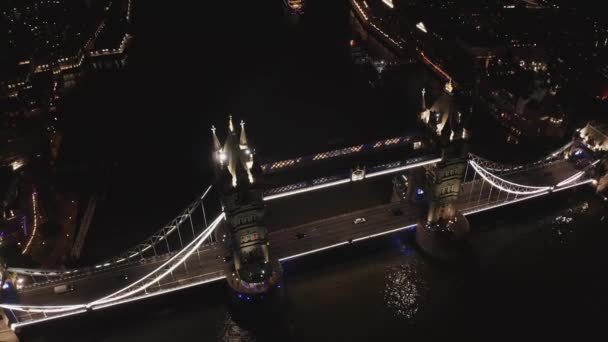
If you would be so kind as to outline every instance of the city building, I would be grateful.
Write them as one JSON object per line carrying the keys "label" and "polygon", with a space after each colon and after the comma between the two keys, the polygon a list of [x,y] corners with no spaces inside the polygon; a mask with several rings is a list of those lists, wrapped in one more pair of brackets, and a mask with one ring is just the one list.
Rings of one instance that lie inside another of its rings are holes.
{"label": "city building", "polygon": [[77,203],[72,194],[58,190],[59,186],[42,178],[54,179],[54,164],[60,154],[63,137],[61,105],[65,95],[77,86],[84,77],[95,69],[121,68],[126,65],[128,48],[133,37],[129,34],[133,5],[132,0],[51,1],[41,0],[8,0],[0,3],[0,28],[7,32],[7,47],[0,56],[0,177],[5,186],[0,185],[0,225],[3,241],[14,244],[20,252],[53,267],[59,267],[65,256],[58,251],[69,245],[69,239],[59,239],[56,246],[41,238],[42,225],[50,221],[54,227],[65,227],[64,236],[68,236],[76,225]]}
{"label": "city building", "polygon": [[608,125],[596,122],[589,122],[585,127],[580,130],[580,137],[585,145],[592,150],[596,152],[608,152]]}

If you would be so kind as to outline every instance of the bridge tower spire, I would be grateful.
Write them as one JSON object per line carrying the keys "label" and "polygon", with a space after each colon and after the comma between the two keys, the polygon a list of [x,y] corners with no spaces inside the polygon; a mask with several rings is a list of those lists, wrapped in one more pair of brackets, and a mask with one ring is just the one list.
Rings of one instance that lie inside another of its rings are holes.
{"label": "bridge tower spire", "polygon": [[229,115],[229,131],[230,133],[234,133],[235,130],[234,129],[233,120],[232,115]]}
{"label": "bridge tower spire", "polygon": [[[261,172],[257,164],[245,131],[245,124],[242,120],[240,136],[235,132],[232,116],[229,116],[227,138],[220,151],[220,162],[217,166],[217,176],[216,183],[220,193],[220,197],[226,216],[226,224],[227,245],[231,249],[233,257],[232,271],[227,278],[229,285],[239,293],[255,294],[268,292],[281,278],[271,262],[268,246],[268,231],[264,222],[265,212],[265,205],[263,201],[263,189],[259,180]],[[215,143],[216,139],[214,130],[214,150],[218,149]]]}

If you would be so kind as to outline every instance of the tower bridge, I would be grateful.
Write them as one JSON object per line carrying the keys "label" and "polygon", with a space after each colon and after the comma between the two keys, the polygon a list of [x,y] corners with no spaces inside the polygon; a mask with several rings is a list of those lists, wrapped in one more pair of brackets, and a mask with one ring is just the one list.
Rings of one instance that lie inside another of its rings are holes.
{"label": "tower bridge", "polygon": [[[236,293],[251,295],[268,293],[281,283],[281,263],[298,258],[404,230],[416,230],[420,247],[431,252],[436,248],[434,240],[446,238],[457,241],[467,234],[466,217],[521,202],[534,200],[580,186],[596,186],[598,177],[597,168],[606,158],[602,155],[591,152],[588,164],[576,163],[574,153],[585,146],[574,141],[536,162],[523,165],[506,165],[485,159],[466,151],[465,119],[455,110],[447,110],[447,117],[425,124],[442,125],[440,130],[432,129],[437,135],[438,147],[415,157],[405,154],[403,159],[380,165],[367,165],[358,170],[355,165],[348,171],[274,188],[266,188],[265,172],[270,168],[294,167],[288,162],[272,163],[265,167],[257,165],[257,157],[248,139],[243,121],[238,132],[230,117],[224,144],[213,128],[213,156],[217,181],[172,221],[143,242],[118,255],[91,267],[67,270],[44,270],[8,268],[3,280],[11,283],[14,291],[4,292],[2,307],[9,318],[13,329],[145,299],[213,282],[226,281]],[[357,152],[343,151],[326,154],[331,158]],[[63,286],[74,291],[56,295],[56,288]],[[395,180],[406,180],[401,190],[393,185]],[[214,192],[219,195],[220,201],[212,200]],[[402,138],[398,141],[411,143],[412,139]],[[397,193],[406,187],[407,195]]]}

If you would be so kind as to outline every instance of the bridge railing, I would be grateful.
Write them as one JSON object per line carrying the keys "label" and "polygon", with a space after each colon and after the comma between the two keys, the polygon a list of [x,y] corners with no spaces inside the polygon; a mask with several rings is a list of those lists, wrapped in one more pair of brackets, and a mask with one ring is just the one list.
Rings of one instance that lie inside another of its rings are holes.
{"label": "bridge railing", "polygon": [[[47,270],[25,269],[12,269],[11,271],[18,274],[23,279],[30,280],[27,282],[22,282],[19,287],[19,291],[26,291],[48,286],[69,282],[73,282],[91,276],[111,272],[115,272],[131,268],[130,267],[164,261],[175,255],[179,251],[172,251],[167,253],[155,256],[149,256],[143,259],[138,259],[113,265],[112,266],[96,268],[97,267],[90,267],[58,272]],[[218,241],[204,243],[199,249],[200,252],[220,247]]]}
{"label": "bridge railing", "polygon": [[[198,264],[199,268],[203,266],[200,262],[200,248],[213,234],[226,216],[222,213],[218,216],[201,232],[197,236],[174,255],[150,272],[126,286],[107,295],[81,303],[73,303],[65,305],[34,305],[2,303],[0,307],[9,312],[11,317],[13,330],[17,327],[68,316],[116,305],[127,303],[197,285],[223,279],[225,275],[223,270],[208,273],[192,272],[191,269]],[[178,277],[176,273],[180,268],[184,268]],[[198,259],[194,256],[198,255]]]}
{"label": "bridge railing", "polygon": [[[112,258],[93,266],[87,267],[63,270],[50,270],[15,268],[8,268],[7,271],[24,278],[18,288],[24,288],[35,286],[46,285],[51,283],[68,279],[73,279],[92,274],[129,266],[135,264],[144,263],[158,258],[169,257],[183,248],[184,244],[189,242],[203,230],[208,227],[207,215],[214,217],[222,209],[218,206],[210,207],[207,202],[210,198],[212,188],[210,185],[204,193],[168,224],[164,226],[150,237],[124,252]],[[212,243],[218,239],[213,234],[208,242]]]}
{"label": "bridge railing", "polygon": [[527,164],[513,165],[495,162],[481,157],[471,153],[469,153],[469,159],[474,161],[486,170],[496,174],[507,174],[515,172],[519,172],[542,167],[550,163],[566,159],[564,152],[568,150],[575,143],[571,140],[570,142],[549,154],[544,158]]}
{"label": "bridge railing", "polygon": [[[591,183],[597,183],[593,176],[593,170],[600,160],[597,160],[581,170],[571,169],[571,173],[566,175],[550,184],[544,184],[539,186],[525,185],[515,182],[518,178],[520,182],[524,177],[514,178],[515,172],[498,175],[485,168],[478,163],[476,159],[469,159],[465,175],[465,181],[472,173],[472,181],[463,182],[461,189],[462,193],[459,200],[464,207],[460,208],[464,214],[474,213],[548,194]],[[546,167],[565,162],[565,160],[553,160],[542,164]],[[526,174],[525,171],[530,171],[530,169],[522,169],[516,172],[522,176]],[[509,177],[509,179],[502,178]]]}
{"label": "bridge railing", "polygon": [[[146,252],[150,255],[152,254],[157,255],[165,248],[167,253],[171,253],[171,245],[169,241],[170,237],[177,237],[179,241],[180,249],[183,248],[183,243],[186,233],[190,233],[190,237],[194,238],[200,231],[208,226],[207,217],[207,212],[204,202],[213,187],[209,186],[200,198],[199,198],[190,205],[179,215],[149,238],[136,245],[136,246],[105,262],[103,265],[110,263],[119,263],[136,258],[144,259]],[[195,222],[197,212],[202,215],[202,221]],[[190,227],[190,232],[180,229],[184,224]]]}

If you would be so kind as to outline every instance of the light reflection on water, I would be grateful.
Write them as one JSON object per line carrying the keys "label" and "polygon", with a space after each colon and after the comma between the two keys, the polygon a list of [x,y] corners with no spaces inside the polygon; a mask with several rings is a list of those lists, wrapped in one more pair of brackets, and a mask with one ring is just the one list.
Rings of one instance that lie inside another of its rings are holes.
{"label": "light reflection on water", "polygon": [[406,264],[396,265],[388,267],[385,273],[385,287],[383,290],[383,295],[385,303],[391,310],[395,316],[409,320],[413,318],[420,309],[422,305],[422,300],[424,295],[428,289],[425,281],[419,269],[419,263],[414,262]]}
{"label": "light reflection on water", "polygon": [[228,312],[226,312],[225,315],[219,325],[218,331],[219,335],[217,340],[221,342],[251,342],[256,341],[253,333],[245,329],[240,326],[233,320],[232,315]]}
{"label": "light reflection on water", "polygon": [[585,215],[589,209],[589,203],[585,201],[565,209],[560,215],[553,218],[549,224],[551,228],[551,238],[550,243],[554,244],[565,245],[570,243],[575,231],[575,228],[581,216]]}

